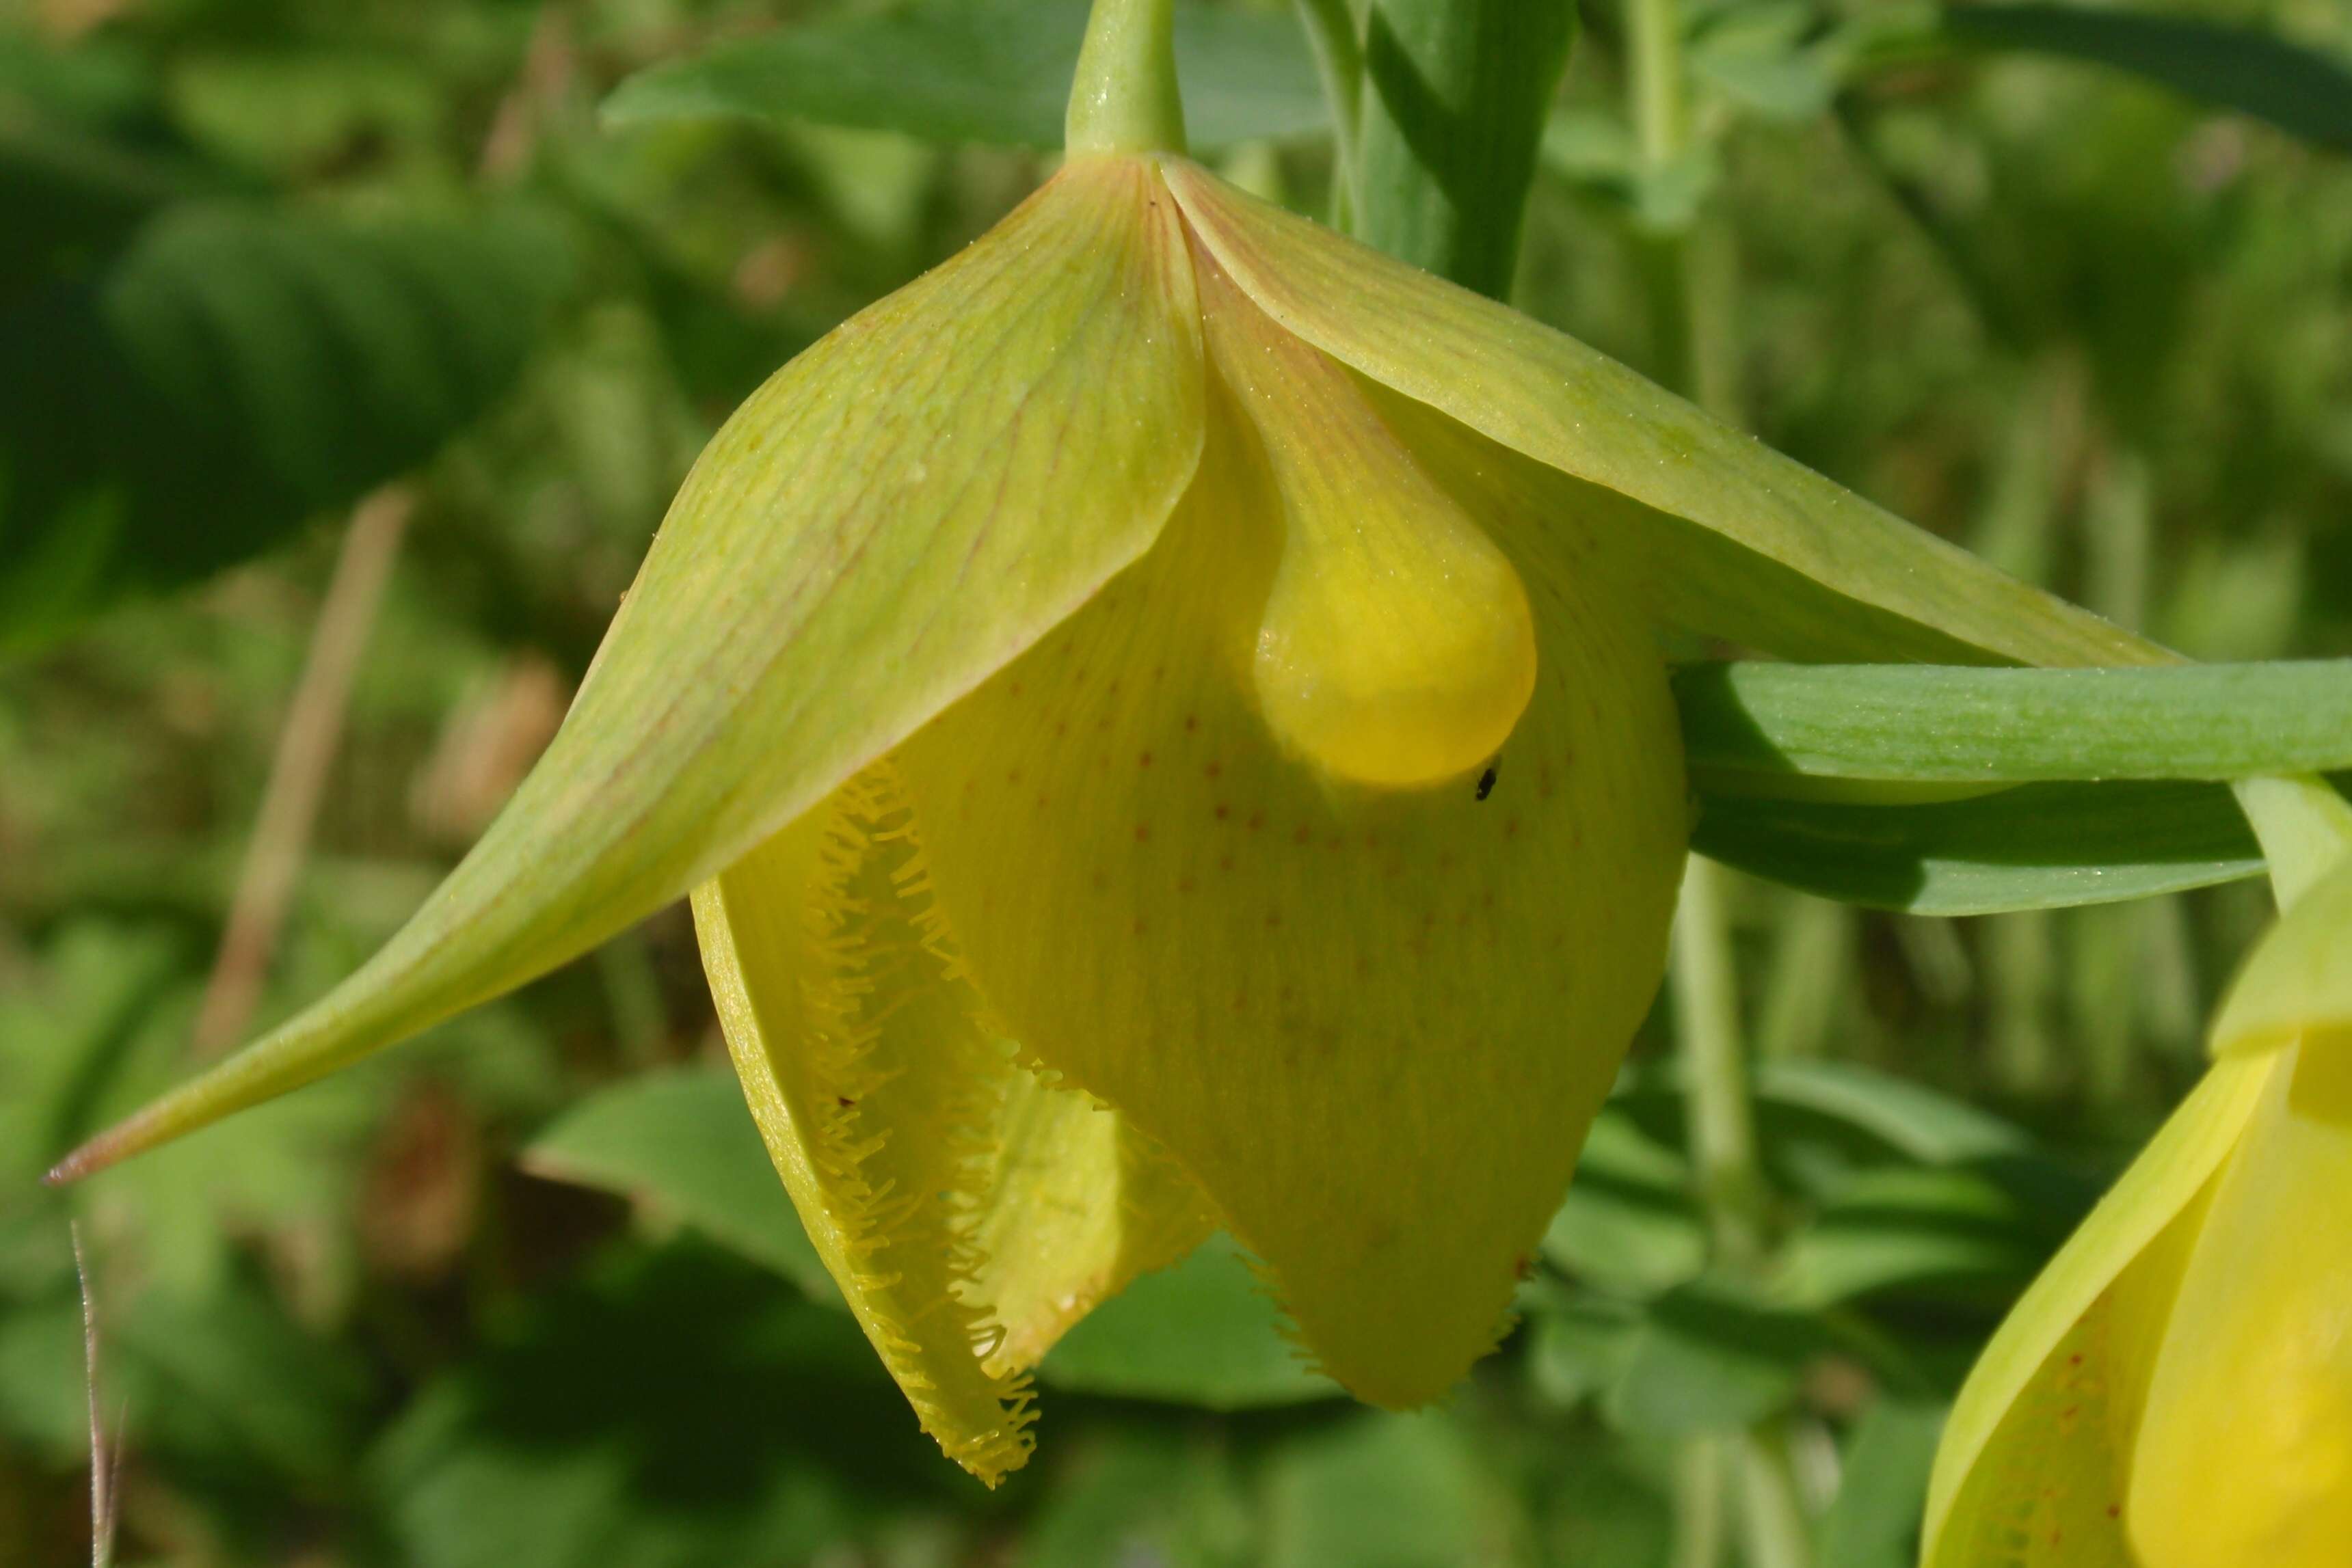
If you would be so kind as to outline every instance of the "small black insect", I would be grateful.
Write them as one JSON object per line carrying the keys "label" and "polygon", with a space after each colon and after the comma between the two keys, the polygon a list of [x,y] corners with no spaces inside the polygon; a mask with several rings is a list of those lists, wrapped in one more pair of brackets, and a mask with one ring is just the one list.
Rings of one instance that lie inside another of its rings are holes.
{"label": "small black insect", "polygon": [[1496,786],[1498,769],[1491,765],[1484,770],[1476,784],[1475,800],[1482,802],[1487,800]]}

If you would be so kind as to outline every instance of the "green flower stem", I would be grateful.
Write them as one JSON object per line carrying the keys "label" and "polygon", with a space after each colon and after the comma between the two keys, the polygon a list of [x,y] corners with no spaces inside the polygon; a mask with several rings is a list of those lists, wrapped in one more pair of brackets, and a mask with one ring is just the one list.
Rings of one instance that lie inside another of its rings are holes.
{"label": "green flower stem", "polygon": [[1576,30],[1573,0],[1371,0],[1362,37],[1362,85],[1356,149],[1353,233],[1384,251],[1490,297],[1507,298],[1516,269],[1526,202],[1543,126]]}
{"label": "green flower stem", "polygon": [[1627,59],[1636,148],[1646,169],[1654,174],[1676,162],[1687,151],[1688,123],[1680,19],[1675,0],[1629,0],[1626,20]]}
{"label": "green flower stem", "polygon": [[1810,1539],[1785,1433],[1779,1424],[1769,1424],[1745,1435],[1739,1441],[1738,1462],[1740,1542],[1746,1568],[1808,1568],[1811,1556]]}
{"label": "green flower stem", "polygon": [[[1752,1092],[1741,1036],[1737,975],[1725,900],[1727,872],[1701,855],[1688,861],[1675,920],[1670,977],[1676,1009],[1692,1166],[1719,1265],[1750,1275],[1765,1267],[1769,1239],[1769,1188],[1758,1156]],[[1719,417],[1740,423],[1738,382],[1733,341],[1736,267],[1727,235],[1696,223],[1688,229],[1648,239],[1654,338],[1665,378]],[[1654,178],[1687,154],[1689,131],[1680,16],[1675,0],[1630,0],[1627,26],[1630,110],[1644,169]],[[1737,1437],[1731,1447],[1738,1536],[1746,1568],[1809,1568],[1812,1549],[1782,1426],[1771,1421]],[[1709,1550],[1685,1539],[1684,1551]],[[1720,242],[1701,250],[1701,237]]]}
{"label": "green flower stem", "polygon": [[1687,862],[1675,919],[1670,969],[1687,1106],[1688,1141],[1697,1191],[1711,1228],[1717,1259],[1735,1269],[1752,1269],[1760,1263],[1764,1240],[1765,1189],[1758,1160],[1750,1088],[1740,1034],[1737,982],[1722,889],[1726,872],[1711,861],[1694,854]]}
{"label": "green flower stem", "polygon": [[1187,141],[1172,40],[1173,0],[1095,0],[1067,107],[1065,146],[1071,156],[1187,152]]}
{"label": "green flower stem", "polygon": [[1358,133],[1361,120],[1363,65],[1362,49],[1349,0],[1296,0],[1297,9],[1313,53],[1333,121],[1335,155],[1332,213],[1334,225],[1349,231],[1357,207]]}
{"label": "green flower stem", "polygon": [[1724,1473],[1725,1446],[1723,1439],[1702,1436],[1685,1440],[1675,1456],[1672,1496],[1674,1525],[1671,1568],[1720,1568],[1725,1543],[1727,1488]]}

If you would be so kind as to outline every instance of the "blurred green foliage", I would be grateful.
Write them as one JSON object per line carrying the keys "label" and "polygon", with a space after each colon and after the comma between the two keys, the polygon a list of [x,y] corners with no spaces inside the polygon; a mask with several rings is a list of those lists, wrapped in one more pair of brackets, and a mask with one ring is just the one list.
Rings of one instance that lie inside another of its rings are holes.
{"label": "blurred green foliage", "polygon": [[[938,1458],[822,1280],[723,1074],[688,929],[677,915],[394,1057],[58,1197],[33,1186],[47,1158],[178,1076],[254,813],[351,504],[404,476],[419,509],[351,698],[349,727],[263,1004],[276,1017],[351,969],[422,897],[545,741],[687,464],[731,404],[798,347],[984,229],[1046,168],[1030,68],[1061,68],[1068,6],[962,6],[1004,29],[1009,77],[914,140],[899,110],[793,96],[792,64],[956,5],[794,0],[0,0],[0,1559],[37,1568],[88,1561],[86,1414],[68,1215],[89,1245],[104,1341],[103,1406],[124,1437],[122,1562],[186,1568],[734,1568],[747,1564],[1660,1565],[1708,1503],[1701,1440],[1777,1420],[1832,1568],[1906,1563],[1939,1408],[1999,1314],[2199,1067],[2199,1021],[2263,910],[2243,884],[2126,905],[1950,920],[1864,912],[1743,881],[1733,902],[1776,1243],[1761,1280],[1710,1275],[1661,1009],[1524,1286],[1524,1325],[1445,1409],[1405,1418],[1356,1409],[1297,1368],[1236,1254],[1219,1247],[1086,1324],[1042,1374],[1055,1389],[1034,1466],[989,1495]],[[1866,0],[1706,0],[1686,7],[1695,151],[1663,172],[1631,157],[1617,7],[1590,4],[1530,211],[1517,299],[1532,312],[1661,374],[1675,354],[1651,299],[1658,235],[1682,239],[1696,298],[1731,349],[1728,387],[1765,438],[1936,529],[2204,658],[2352,654],[2352,164],[2283,131],[2083,61],[1949,49],[1914,15]],[[1323,212],[1332,159],[1297,104],[1310,71],[1283,5],[1195,8],[1198,99],[1253,183]],[[769,111],[711,116],[643,80],[608,127],[596,106],[632,73],[738,43]],[[2339,0],[2222,0],[2193,13],[2352,61],[2352,11]],[[2189,858],[2243,854],[2224,825]]]}

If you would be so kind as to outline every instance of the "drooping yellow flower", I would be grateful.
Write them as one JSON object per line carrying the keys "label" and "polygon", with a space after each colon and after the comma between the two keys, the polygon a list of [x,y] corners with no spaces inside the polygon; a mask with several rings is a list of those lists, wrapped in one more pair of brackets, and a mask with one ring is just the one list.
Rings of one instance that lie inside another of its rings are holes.
{"label": "drooping yellow flower", "polygon": [[2134,664],[2140,644],[1917,532],[1556,333],[1238,193],[1183,158],[1164,0],[1103,0],[1088,32],[1062,172],[963,255],[851,320],[781,371],[717,435],[682,490],[556,741],[498,822],[404,931],[339,989],[241,1055],[68,1158],[68,1178],[326,1073],[556,967],[689,890],[726,1037],[786,1186],[851,1306],[933,1436],[992,1482],[1028,1451],[1026,1370],[1080,1314],[1222,1223],[1255,1253],[1312,1356],[1360,1396],[1400,1406],[1440,1396],[1501,1332],[1516,1271],[1562,1194],[1586,1127],[1657,984],[1687,821],[1681,758],[1653,623],[1674,622],[1792,656]]}
{"label": "drooping yellow flower", "polygon": [[1927,1511],[1925,1568],[2327,1568],[2352,1561],[2352,856],[2301,894],[2249,960],[2214,1028],[2217,1064],[2011,1312],[1962,1390],[1938,1456]]}

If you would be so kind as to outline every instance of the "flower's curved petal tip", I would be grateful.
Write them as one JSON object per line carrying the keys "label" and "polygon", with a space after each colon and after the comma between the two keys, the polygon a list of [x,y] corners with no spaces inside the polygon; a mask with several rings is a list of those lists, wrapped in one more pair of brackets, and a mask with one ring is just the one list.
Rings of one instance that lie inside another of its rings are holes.
{"label": "flower's curved petal tip", "polygon": [[59,1166],[67,1178],[309,1082],[546,973],[635,923],[731,862],[1027,647],[1150,548],[1190,480],[1203,440],[1203,370],[1192,264],[1181,221],[1150,161],[1104,157],[1074,164],[960,256],[853,319],[777,372],[715,436],[681,489],[555,740],[481,841],[385,948],[326,998],[265,1040]]}
{"label": "flower's curved petal tip", "polygon": [[1026,1375],[1069,1325],[1140,1273],[1177,1260],[1215,1224],[1196,1187],[1111,1113],[1023,1069],[987,1023],[931,904],[921,839],[891,767],[880,763],[693,895],[697,928],[720,1020],[757,1124],[809,1235],[875,1349],[943,1452],[991,1487],[1028,1458],[1034,1397]]}
{"label": "flower's curved petal tip", "polygon": [[235,1112],[314,1080],[343,1063],[343,1059],[318,1051],[313,1019],[326,1010],[324,1004],[292,1020],[261,1041],[173,1090],[74,1148],[44,1175],[44,1184],[54,1187],[71,1185],[200,1129]]}
{"label": "flower's curved petal tip", "polygon": [[1674,396],[1619,363],[1498,302],[1454,286],[1234,189],[1196,164],[1169,159],[1166,176],[1201,246],[1280,325],[1366,377],[1460,421],[1512,454],[1574,482],[1573,510],[1608,515],[1599,535],[1660,616],[1697,631],[1798,658],[2081,665],[2160,663],[2172,656],[2089,612],[2011,578]]}
{"label": "flower's curved petal tip", "polygon": [[2352,859],[2347,860],[2309,886],[2256,946],[2233,984],[2210,1033],[2210,1049],[2218,1056],[2249,1055],[2277,1050],[2300,1040],[2320,1048],[2352,1049]]}
{"label": "flower's curved petal tip", "polygon": [[69,1186],[119,1163],[143,1145],[136,1141],[134,1129],[127,1124],[87,1141],[58,1160],[42,1177],[42,1185],[55,1188]]}

